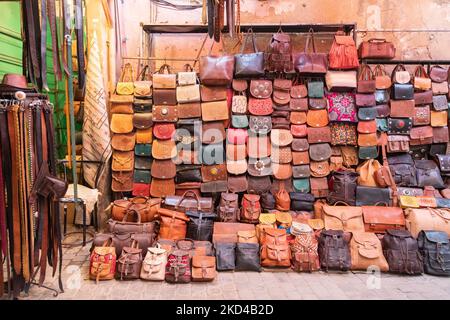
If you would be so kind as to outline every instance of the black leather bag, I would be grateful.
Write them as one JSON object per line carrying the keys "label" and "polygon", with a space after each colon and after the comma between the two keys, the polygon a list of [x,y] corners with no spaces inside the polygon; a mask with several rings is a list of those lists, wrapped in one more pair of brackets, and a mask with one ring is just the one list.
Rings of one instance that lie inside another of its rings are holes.
{"label": "black leather bag", "polygon": [[178,184],[186,182],[202,182],[201,167],[200,165],[178,165],[177,168],[177,172],[176,176],[175,181]]}
{"label": "black leather bag", "polygon": [[355,205],[356,199],[356,191],[357,181],[359,174],[355,172],[351,171],[333,171],[330,181],[331,189],[329,195],[327,199],[330,204],[334,204],[338,201],[342,201],[350,205]]}
{"label": "black leather bag", "polygon": [[190,219],[187,225],[187,230],[186,237],[190,239],[202,241],[212,241],[213,230],[214,224],[214,220],[218,217],[213,213],[207,213],[187,211],[186,214]]}
{"label": "black leather bag", "polygon": [[307,193],[291,192],[289,194],[291,201],[291,210],[296,211],[313,211],[314,209],[314,204],[315,198],[313,194]]}
{"label": "black leather bag", "polygon": [[388,118],[388,134],[393,135],[409,135],[413,124],[411,118]]}
{"label": "black leather bag", "polygon": [[[241,48],[241,53],[235,55],[235,78],[250,77],[256,77],[264,75],[264,52],[259,52],[257,48],[254,33],[250,27]],[[249,37],[250,37],[253,45],[253,53],[244,53],[245,46]]]}
{"label": "black leather bag", "polygon": [[445,187],[444,183],[441,176],[440,171],[437,165],[434,161],[430,160],[414,160],[415,164],[417,180],[417,184],[419,187],[432,186],[437,189],[441,189]]}
{"label": "black leather bag", "polygon": [[276,202],[274,197],[272,193],[268,192],[264,192],[260,197],[260,200],[261,206],[263,209],[270,210],[274,210],[276,205]]}
{"label": "black leather bag", "polygon": [[381,204],[388,206],[392,206],[391,191],[389,188],[365,187],[367,186],[356,186],[356,206],[375,206]]}
{"label": "black leather bag", "polygon": [[347,271],[351,268],[351,257],[350,252],[349,245],[347,241],[344,236],[344,232],[340,230],[323,230],[320,235],[319,239],[319,243],[318,250],[320,260],[321,268],[326,271],[330,270]]}
{"label": "black leather bag", "polygon": [[411,274],[419,274],[423,273],[423,266],[422,257],[419,251],[418,242],[414,239],[409,231],[403,230],[387,230],[387,231],[382,240],[383,253],[389,265],[389,271],[393,273]]}
{"label": "black leather bag", "polygon": [[399,154],[401,155],[388,156],[388,161],[391,173],[394,179],[397,186],[400,187],[413,187],[417,186],[416,171],[412,157],[408,154]]}
{"label": "black leather bag", "polygon": [[390,100],[390,98],[388,90],[376,90],[375,92],[375,96],[376,104],[378,105],[387,104]]}
{"label": "black leather bag", "polygon": [[412,156],[413,160],[428,160],[428,154],[429,154],[431,150],[431,146],[429,145],[418,145],[412,146],[410,145],[408,154],[409,153]]}
{"label": "black leather bag", "polygon": [[419,250],[423,258],[424,272],[428,274],[440,276],[450,276],[450,242],[447,233],[439,231],[421,231],[418,236],[418,242]]}
{"label": "black leather bag", "polygon": [[402,84],[394,83],[393,87],[392,88],[392,98],[395,100],[410,100],[414,99],[414,88],[412,84]]}
{"label": "black leather bag", "polygon": [[216,266],[218,271],[234,270],[236,265],[235,266],[236,254],[236,244],[234,243],[215,243],[216,255]]}
{"label": "black leather bag", "polygon": [[237,243],[236,250],[236,271],[254,271],[261,272],[260,257],[259,253],[260,249],[259,244],[255,243]]}

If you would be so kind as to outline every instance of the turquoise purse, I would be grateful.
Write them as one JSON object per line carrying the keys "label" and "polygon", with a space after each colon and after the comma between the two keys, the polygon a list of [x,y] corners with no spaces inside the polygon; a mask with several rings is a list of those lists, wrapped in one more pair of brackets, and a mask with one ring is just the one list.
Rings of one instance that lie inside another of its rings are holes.
{"label": "turquoise purse", "polygon": [[150,144],[136,144],[135,147],[135,155],[139,156],[143,156],[150,157],[152,154],[152,145]]}
{"label": "turquoise purse", "polygon": [[293,181],[293,185],[294,189],[296,192],[309,193],[310,191],[310,180],[308,179],[294,179]]}
{"label": "turquoise purse", "polygon": [[312,82],[308,82],[308,97],[313,98],[323,98],[324,96],[324,83],[321,81],[310,81]]}
{"label": "turquoise purse", "polygon": [[249,124],[248,117],[245,115],[232,115],[232,126],[235,128],[248,128]]}

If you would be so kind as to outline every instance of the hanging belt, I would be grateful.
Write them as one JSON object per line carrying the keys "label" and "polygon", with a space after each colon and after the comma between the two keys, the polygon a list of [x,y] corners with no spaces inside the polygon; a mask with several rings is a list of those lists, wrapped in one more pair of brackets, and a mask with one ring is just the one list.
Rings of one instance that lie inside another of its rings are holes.
{"label": "hanging belt", "polygon": [[39,27],[40,29],[39,16],[39,5],[38,1],[28,0],[24,0],[22,4],[24,12],[24,18],[26,18],[26,24],[24,24],[25,42],[26,46],[24,47],[27,52],[27,69],[29,76],[31,82],[39,86],[40,76],[40,58],[38,54],[38,46],[40,46],[40,34]]}
{"label": "hanging belt", "polygon": [[41,32],[40,45],[41,51],[40,49],[41,59],[41,70],[42,88],[47,91],[49,91],[48,85],[47,82],[47,64],[46,59],[47,37],[47,4],[46,0],[41,0],[41,16],[40,14],[41,20]]}
{"label": "hanging belt", "polygon": [[211,38],[213,38],[214,34],[214,30],[215,12],[215,0],[207,0],[207,4],[208,28],[208,36]]}
{"label": "hanging belt", "polygon": [[78,88],[83,90],[85,83],[85,65],[83,33],[83,13],[82,0],[75,0],[75,30],[77,42],[77,48],[78,70]]}
{"label": "hanging belt", "polygon": [[47,14],[49,21],[52,43],[53,68],[58,80],[61,81],[62,77],[62,72],[61,70],[59,48],[58,37],[56,18],[56,9],[55,0],[47,0]]}

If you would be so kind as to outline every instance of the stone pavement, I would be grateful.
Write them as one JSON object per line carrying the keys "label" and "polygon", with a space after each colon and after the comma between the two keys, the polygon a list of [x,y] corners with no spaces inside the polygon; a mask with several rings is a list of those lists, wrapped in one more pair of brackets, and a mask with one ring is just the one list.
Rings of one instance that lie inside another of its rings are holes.
{"label": "stone pavement", "polygon": [[[276,299],[280,300],[293,299],[343,299],[347,300],[364,299],[450,299],[450,278],[435,277],[426,275],[422,276],[402,276],[382,273],[381,277],[369,275],[363,272],[359,273],[328,273],[320,272],[311,274],[288,272],[220,272],[216,280],[210,283],[170,284],[163,282],[148,282],[139,280],[129,281],[120,281],[114,280],[101,282],[97,285],[92,281],[88,280],[89,256],[89,245],[83,248],[79,247],[65,249],[63,264],[63,282],[66,292],[54,298],[51,292],[41,288],[33,287],[30,291],[30,295],[27,299],[99,299],[103,300],[132,299],[177,299],[181,300],[220,299],[230,300],[237,299]],[[52,287],[57,288],[57,278],[51,278],[49,274],[45,284]]]}

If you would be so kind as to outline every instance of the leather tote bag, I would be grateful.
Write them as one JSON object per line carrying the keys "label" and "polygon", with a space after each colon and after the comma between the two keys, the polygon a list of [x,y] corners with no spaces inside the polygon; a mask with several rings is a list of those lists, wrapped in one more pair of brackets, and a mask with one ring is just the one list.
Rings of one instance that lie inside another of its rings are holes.
{"label": "leather tote bag", "polygon": [[[235,55],[235,78],[246,77],[256,77],[264,75],[264,52],[259,52],[256,45],[255,36],[253,31],[250,27],[241,48],[241,53]],[[252,41],[253,49],[253,53],[244,53],[245,47],[250,36]]]}
{"label": "leather tote bag", "polygon": [[216,260],[217,270],[219,271],[234,270],[236,266],[235,261],[236,263],[236,243],[215,243],[216,255]]}
{"label": "leather tote bag", "polygon": [[259,250],[260,252],[260,247],[258,243],[237,243],[236,248],[236,271],[254,271],[258,272],[261,271],[260,258]]}
{"label": "leather tote bag", "polygon": [[217,56],[212,56],[211,53],[213,46],[215,42],[213,41],[208,55],[206,56],[200,57],[200,77],[201,83],[205,85],[218,86],[223,85],[223,86],[231,84],[233,79],[234,69],[234,56],[229,55]]}
{"label": "leather tote bag", "polygon": [[190,239],[204,241],[210,241],[212,240],[214,220],[216,219],[216,214],[212,213],[208,213],[204,214],[201,212],[192,212],[188,211],[186,214],[190,219],[187,226],[187,232],[186,236]]}
{"label": "leather tote bag", "polygon": [[359,67],[359,63],[358,54],[355,42],[352,36],[346,36],[343,32],[339,32],[335,35],[333,43],[330,49],[329,58],[329,67],[332,69],[344,69],[342,70],[356,69]]}
{"label": "leather tote bag", "polygon": [[[295,68],[300,75],[309,75],[326,74],[328,67],[328,55],[325,53],[317,53],[314,38],[314,33],[313,29],[310,29],[305,46],[304,51],[296,56],[294,63]],[[309,48],[310,40],[312,43],[313,51],[309,53]]]}
{"label": "leather tote bag", "polygon": [[352,234],[352,238],[350,242],[351,262],[352,263],[351,270],[367,270],[373,266],[378,267],[380,271],[387,272],[389,268],[388,264],[385,258],[384,258],[380,240],[378,238],[374,233],[364,232],[355,232]]}

